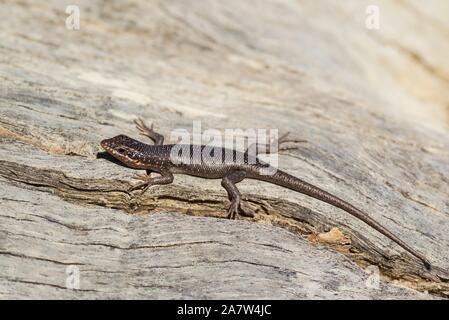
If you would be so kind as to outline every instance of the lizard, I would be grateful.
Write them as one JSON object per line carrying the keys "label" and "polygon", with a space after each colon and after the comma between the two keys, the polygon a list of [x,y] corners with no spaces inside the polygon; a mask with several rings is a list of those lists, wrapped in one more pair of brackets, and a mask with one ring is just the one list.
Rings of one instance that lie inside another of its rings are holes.
{"label": "lizard", "polygon": [[[231,203],[227,211],[227,218],[234,219],[239,215],[246,215],[241,208],[241,194],[235,185],[245,179],[252,179],[263,181],[289,189],[322,201],[343,210],[359,219],[397,244],[421,261],[427,269],[431,270],[431,264],[427,258],[412,248],[402,240],[366,213],[347,202],[303,180],[271,166],[260,160],[257,156],[263,149],[266,154],[270,153],[273,146],[279,146],[287,142],[305,142],[301,140],[288,139],[286,134],[266,145],[255,143],[249,146],[245,152],[219,147],[200,145],[164,144],[164,136],[153,130],[153,123],[149,128],[141,118],[134,120],[140,134],[150,138],[155,145],[149,145],[124,135],[118,135],[112,138],[102,140],[100,144],[105,151],[125,165],[132,168],[146,170],[146,174],[134,176],[141,182],[131,187],[128,191],[132,191],[140,189],[142,194],[147,191],[150,186],[171,184],[174,179],[173,174],[185,174],[198,177],[212,179],[221,179],[221,185],[226,190]],[[205,160],[202,155],[208,154],[212,156]],[[267,169],[273,169],[271,174],[267,174]],[[151,176],[152,172],[160,174],[157,176]],[[225,155],[233,157],[225,160]]]}

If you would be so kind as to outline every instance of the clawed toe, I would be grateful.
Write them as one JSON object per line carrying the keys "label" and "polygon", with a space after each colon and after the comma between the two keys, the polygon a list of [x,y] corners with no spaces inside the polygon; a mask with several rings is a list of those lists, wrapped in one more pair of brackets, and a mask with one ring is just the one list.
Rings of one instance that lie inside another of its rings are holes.
{"label": "clawed toe", "polygon": [[282,147],[281,145],[288,143],[304,143],[308,142],[306,140],[296,139],[288,139],[287,137],[289,133],[288,132],[282,136],[281,137],[278,141],[278,151],[281,151],[296,150],[300,148],[298,146],[294,146]]}
{"label": "clawed toe", "polygon": [[281,141],[280,140],[279,144],[286,143],[305,143],[309,142],[307,140],[295,139],[285,139]]}
{"label": "clawed toe", "polygon": [[135,185],[130,187],[128,190],[128,192],[131,192],[137,190],[142,189],[140,194],[143,195],[148,189],[152,184],[149,182],[145,182],[143,183],[139,183]]}
{"label": "clawed toe", "polygon": [[281,137],[277,139],[278,149],[278,151],[295,150],[300,148],[295,146],[287,147],[282,147],[280,146],[286,143],[304,143],[308,142],[306,140],[296,139],[291,139],[287,138],[290,133],[288,132],[287,132],[281,136]]}
{"label": "clawed toe", "polygon": [[287,138],[290,133],[288,132],[287,132],[278,139],[278,144],[280,145],[284,143],[304,143],[308,142],[306,140],[298,139],[291,139]]}
{"label": "clawed toe", "polygon": [[293,150],[297,150],[300,148],[298,147],[282,147],[278,149],[279,152],[284,151]]}
{"label": "clawed toe", "polygon": [[143,182],[147,182],[150,178],[149,175],[136,175],[132,177],[134,178],[133,179],[145,181]]}
{"label": "clawed toe", "polygon": [[146,135],[153,132],[153,124],[151,124],[149,128],[140,117],[139,119],[135,119],[134,122],[136,126],[136,127],[140,132],[142,135]]}
{"label": "clawed toe", "polygon": [[147,184],[143,183],[138,183],[138,184],[131,186],[128,190],[128,192],[130,192],[141,189],[141,188]]}
{"label": "clawed toe", "polygon": [[239,204],[237,203],[231,203],[230,208],[229,206],[227,218],[230,219],[236,219],[236,218],[239,214]]}
{"label": "clawed toe", "polygon": [[142,181],[144,181],[136,184],[137,185],[131,186],[128,190],[128,192],[131,192],[137,190],[142,189],[141,194],[141,195],[145,193],[152,184],[152,182],[151,178],[147,175],[138,175],[134,176],[134,178]]}
{"label": "clawed toe", "polygon": [[142,190],[140,194],[141,195],[142,195],[148,190],[151,185],[149,182],[147,185],[146,183],[146,185]]}
{"label": "clawed toe", "polygon": [[141,118],[138,118],[133,120],[139,133],[140,134],[149,138],[156,144],[154,145],[162,145],[164,140],[164,137],[160,134],[154,131],[153,128],[153,123],[149,128]]}

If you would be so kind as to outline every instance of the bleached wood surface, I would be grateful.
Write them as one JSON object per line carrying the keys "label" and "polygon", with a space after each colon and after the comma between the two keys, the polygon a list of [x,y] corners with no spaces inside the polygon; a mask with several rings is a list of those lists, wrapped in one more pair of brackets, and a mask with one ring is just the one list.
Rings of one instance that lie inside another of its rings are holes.
{"label": "bleached wood surface", "polygon": [[[1,4],[0,19],[0,298],[402,298],[418,299],[449,296],[449,191],[448,87],[449,75],[447,34],[449,26],[441,12],[447,9],[448,2],[380,1],[380,30],[365,29],[365,10],[369,2],[289,1],[192,1],[69,1],[6,1]],[[121,133],[137,137],[131,121],[138,115],[152,122],[168,137],[173,128],[191,129],[193,121],[201,121],[203,128],[275,128],[309,142],[280,156],[280,167],[343,198],[366,211],[430,259],[435,268],[428,273],[420,263],[384,237],[342,211],[282,188],[248,181],[240,184],[246,210],[256,214],[254,219],[231,221],[223,219],[228,202],[219,181],[177,176],[173,185],[154,188],[144,196],[125,193],[135,172],[97,156],[101,139]],[[81,16],[81,30],[66,30],[66,5],[78,4]],[[364,271],[369,264],[379,267],[383,276],[379,290],[365,285],[370,275]],[[80,289],[66,288],[67,272],[79,269]]]}

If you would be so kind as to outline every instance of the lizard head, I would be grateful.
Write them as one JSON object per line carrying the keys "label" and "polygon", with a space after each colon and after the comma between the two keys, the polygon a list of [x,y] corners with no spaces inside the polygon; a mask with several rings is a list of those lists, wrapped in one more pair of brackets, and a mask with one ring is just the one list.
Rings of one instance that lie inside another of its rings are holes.
{"label": "lizard head", "polygon": [[144,152],[146,145],[125,135],[119,135],[112,138],[103,140],[100,143],[104,150],[117,159],[126,165],[133,168],[143,168],[145,159]]}

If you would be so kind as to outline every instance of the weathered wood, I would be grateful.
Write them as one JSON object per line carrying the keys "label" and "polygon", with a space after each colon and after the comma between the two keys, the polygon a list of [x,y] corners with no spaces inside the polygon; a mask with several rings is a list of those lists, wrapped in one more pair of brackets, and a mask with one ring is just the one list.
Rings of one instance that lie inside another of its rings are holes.
{"label": "weathered wood", "polygon": [[[449,187],[449,140],[447,111],[449,74],[447,34],[449,26],[438,14],[448,2],[435,0],[424,10],[419,2],[381,1],[381,30],[367,30],[364,25],[366,1],[346,1],[342,3],[251,1],[128,1],[105,6],[99,1],[80,2],[81,30],[67,30],[64,23],[66,4],[60,1],[30,2],[8,1],[0,16],[0,298],[406,298],[419,299],[449,296]],[[192,128],[192,121],[202,121],[203,129],[250,128],[277,128],[309,142],[280,156],[280,167],[351,202],[374,217],[430,259],[435,266],[430,272],[396,245],[346,213],[296,193],[263,183],[245,182],[240,184],[245,210],[256,215],[236,222],[223,219],[228,201],[219,181],[177,176],[173,185],[154,188],[143,196],[126,193],[134,171],[98,157],[100,139],[122,133],[137,137],[132,121],[137,115],[152,122],[169,138],[172,128]],[[370,276],[363,271],[369,264],[380,268],[382,275],[380,290],[365,285]],[[66,288],[67,272],[73,267],[80,271],[80,289]],[[417,24],[427,36],[397,34]]]}

